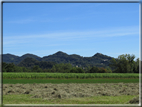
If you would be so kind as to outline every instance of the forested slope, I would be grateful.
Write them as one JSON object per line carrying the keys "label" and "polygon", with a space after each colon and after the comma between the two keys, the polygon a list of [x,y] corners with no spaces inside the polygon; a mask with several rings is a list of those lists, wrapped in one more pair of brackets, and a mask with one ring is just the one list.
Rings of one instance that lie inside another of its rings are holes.
{"label": "forested slope", "polygon": [[[8,63],[13,63],[17,65],[23,66],[27,67],[25,66],[31,66],[33,62],[34,64],[37,63],[41,62],[41,64],[43,63],[47,63],[45,61],[49,62],[60,63],[69,63],[74,66],[83,67],[89,66],[106,67],[110,64],[110,60],[114,57],[111,57],[106,55],[100,54],[102,53],[97,53],[94,55],[90,57],[83,57],[79,55],[74,54],[70,55],[67,54],[63,52],[59,51],[57,53],[47,56],[42,57],[42,58],[36,55],[32,54],[26,54],[21,56],[21,57],[10,54],[3,54],[3,62]],[[31,58],[33,59],[28,59]]]}

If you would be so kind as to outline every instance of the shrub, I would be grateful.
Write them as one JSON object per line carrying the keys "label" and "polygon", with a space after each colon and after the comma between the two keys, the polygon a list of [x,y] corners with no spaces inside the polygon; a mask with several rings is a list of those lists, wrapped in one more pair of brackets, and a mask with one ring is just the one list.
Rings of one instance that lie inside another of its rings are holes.
{"label": "shrub", "polygon": [[98,73],[99,71],[98,67],[94,66],[89,70],[89,73]]}

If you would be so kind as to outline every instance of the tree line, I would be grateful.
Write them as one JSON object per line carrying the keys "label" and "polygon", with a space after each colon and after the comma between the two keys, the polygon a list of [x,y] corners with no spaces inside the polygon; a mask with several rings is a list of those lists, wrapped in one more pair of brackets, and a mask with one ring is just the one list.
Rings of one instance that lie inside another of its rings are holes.
{"label": "tree line", "polygon": [[[74,66],[69,63],[58,63],[43,61],[45,62],[38,63],[38,62],[31,66],[29,63],[24,63],[26,64],[26,68],[25,66],[19,66],[12,63],[7,63],[3,62],[2,65],[2,71],[5,72],[40,72],[38,73],[43,72],[62,73],[139,73],[139,59],[136,59],[136,61],[134,61],[135,57],[136,56],[128,54],[125,54],[118,56],[117,60],[113,58],[110,65],[106,67],[102,67],[90,66],[89,65],[85,67],[80,67]],[[31,61],[33,59],[27,59]],[[31,64],[33,64],[32,62]]]}

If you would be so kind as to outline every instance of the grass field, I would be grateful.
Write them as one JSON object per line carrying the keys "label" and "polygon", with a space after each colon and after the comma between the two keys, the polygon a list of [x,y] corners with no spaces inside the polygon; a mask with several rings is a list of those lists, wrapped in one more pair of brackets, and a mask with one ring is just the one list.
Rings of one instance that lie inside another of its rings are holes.
{"label": "grass field", "polygon": [[[67,84],[4,84],[3,87],[3,104],[126,104],[135,97],[139,96],[138,95],[138,84],[132,83],[114,83],[112,84]],[[73,96],[72,97],[68,97],[71,96]],[[130,91],[125,91],[128,90]],[[71,95],[76,95],[74,96]],[[86,95],[88,96],[83,96]]]}
{"label": "grass field", "polygon": [[87,73],[82,73],[84,74],[78,73],[3,73],[3,84],[9,84],[24,83],[22,84],[29,83],[117,83],[121,82],[128,83],[138,83],[139,81],[139,74],[125,73],[127,74],[119,73]]}
{"label": "grass field", "polygon": [[126,104],[126,102],[130,100],[136,96],[131,95],[131,96],[124,95],[120,96],[99,96],[93,97],[77,98],[64,99],[50,100],[44,100],[41,98],[32,98],[31,100],[30,96],[32,95],[4,95],[3,98],[3,103],[6,104]]}
{"label": "grass field", "polygon": [[139,78],[139,74],[129,73],[124,73],[126,74],[122,73],[3,73],[3,79],[22,78],[29,79],[27,78],[32,79],[40,79],[38,78],[42,79],[57,78],[67,79],[72,78],[81,79],[96,78]]}
{"label": "grass field", "polygon": [[3,84],[15,84],[19,83],[22,84],[31,83],[29,84],[38,83],[58,83],[56,84],[65,83],[121,83],[119,82],[128,83],[138,83],[139,81],[140,80],[136,78],[136,79],[127,78],[123,79],[116,79],[110,78],[112,79],[108,78],[99,78],[95,79],[3,79]]}
{"label": "grass field", "polygon": [[[21,84],[25,84],[42,83],[42,84],[47,83],[59,84],[64,83],[109,83],[139,83],[139,74],[131,74],[125,73],[127,74],[115,73],[88,73],[84,74],[76,73],[3,73],[3,79],[2,83],[5,84],[17,84],[17,83]],[[3,104],[126,104],[126,102],[127,102],[137,96],[138,95],[130,95],[112,96],[97,96],[91,97],[77,98],[63,99],[65,100],[60,99],[52,100],[44,100],[41,98],[30,98],[31,95],[27,94],[29,95],[23,94],[15,95],[11,94],[13,95],[3,95]]]}

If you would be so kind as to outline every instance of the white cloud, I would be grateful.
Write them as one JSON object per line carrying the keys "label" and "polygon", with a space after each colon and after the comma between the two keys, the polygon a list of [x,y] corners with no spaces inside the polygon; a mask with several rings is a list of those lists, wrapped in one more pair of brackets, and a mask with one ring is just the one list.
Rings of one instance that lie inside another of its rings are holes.
{"label": "white cloud", "polygon": [[21,19],[9,21],[4,21],[4,23],[8,23],[17,24],[23,24],[33,22],[37,21],[36,20],[31,18],[27,18],[25,19]]}
{"label": "white cloud", "polygon": [[[78,31],[70,31],[62,32],[60,31],[55,33],[39,34],[28,35],[18,36],[5,36],[4,34],[3,39],[3,43],[4,45],[8,45],[22,43],[32,43],[33,41],[37,41],[39,40],[44,41],[45,39],[57,41],[70,41],[76,39],[76,40],[79,39],[79,40],[88,39],[101,38],[108,37],[106,38],[110,37],[127,36],[135,35],[139,35],[139,28],[136,26],[132,27],[128,27],[114,28],[109,28],[101,30],[94,30]],[[42,42],[41,43],[42,45]]]}

